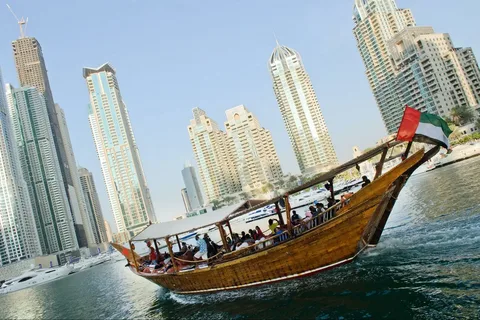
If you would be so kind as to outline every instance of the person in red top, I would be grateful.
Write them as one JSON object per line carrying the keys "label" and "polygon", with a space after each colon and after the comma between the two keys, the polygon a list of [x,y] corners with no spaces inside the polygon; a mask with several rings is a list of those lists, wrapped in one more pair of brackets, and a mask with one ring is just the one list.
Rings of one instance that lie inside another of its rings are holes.
{"label": "person in red top", "polygon": [[150,241],[147,241],[147,246],[150,250],[149,258],[151,263],[154,263],[156,260],[157,256],[155,250],[152,246]]}
{"label": "person in red top", "polygon": [[266,238],[259,226],[257,226],[255,227],[257,235],[257,236],[259,240],[262,238]]}

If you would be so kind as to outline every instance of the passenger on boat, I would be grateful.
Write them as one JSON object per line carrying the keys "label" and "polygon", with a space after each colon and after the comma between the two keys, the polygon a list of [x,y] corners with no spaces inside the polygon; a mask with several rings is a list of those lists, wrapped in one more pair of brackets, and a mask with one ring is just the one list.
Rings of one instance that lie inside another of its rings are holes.
{"label": "passenger on boat", "polygon": [[241,242],[244,242],[245,240],[246,235],[245,231],[242,231],[241,234],[242,235],[240,239]]}
{"label": "passenger on boat", "polygon": [[229,237],[226,238],[227,244],[227,245],[230,249],[233,243],[232,239]]}
{"label": "passenger on boat", "polygon": [[188,250],[187,246],[185,242],[182,242],[182,246],[181,251],[184,255]]}
{"label": "passenger on boat", "polygon": [[316,210],[318,214],[325,212],[326,210],[323,203],[319,202],[316,205]]}
{"label": "passenger on boat", "polygon": [[150,251],[149,256],[150,263],[152,263],[156,262],[157,258],[157,256],[155,250],[152,246],[150,241],[147,241],[147,247],[148,247]]}
{"label": "passenger on boat", "polygon": [[195,260],[204,260],[208,259],[208,255],[207,244],[205,240],[200,238],[201,237],[197,234],[195,238],[197,242],[198,249],[198,253],[197,251],[194,256]]}
{"label": "passenger on boat", "polygon": [[345,204],[346,204],[347,200],[351,198],[353,195],[353,193],[352,192],[348,192],[344,194],[341,197],[341,202]]}
{"label": "passenger on boat", "polygon": [[368,179],[368,177],[364,175],[365,176],[362,176],[363,183],[362,184],[362,188],[366,186],[372,182]]}
{"label": "passenger on boat", "polygon": [[[269,222],[269,228],[271,232],[271,235],[274,235],[276,231],[275,230],[279,225],[279,221],[276,219],[269,219],[268,224]],[[274,222],[275,221],[277,222]]]}
{"label": "passenger on boat", "polygon": [[253,240],[252,238],[249,233],[248,235],[247,233],[244,243],[247,243],[249,245],[256,243],[255,242],[254,238]]}
{"label": "passenger on boat", "polygon": [[291,221],[293,225],[297,225],[301,223],[302,220],[295,210],[293,210],[292,213],[293,213],[291,217]]}
{"label": "passenger on boat", "polygon": [[264,238],[266,238],[259,226],[256,226],[255,229],[256,233],[259,238],[259,239]]}
{"label": "passenger on boat", "polygon": [[207,246],[208,258],[215,256],[218,252],[218,250],[222,248],[223,247],[216,244],[216,243],[209,238],[208,234],[205,234],[204,237],[205,242],[206,240]]}
{"label": "passenger on boat", "polygon": [[275,231],[274,234],[275,236],[279,236],[274,239],[274,244],[279,243],[281,241],[281,237],[280,236],[283,232],[280,228],[276,227],[274,231]]}

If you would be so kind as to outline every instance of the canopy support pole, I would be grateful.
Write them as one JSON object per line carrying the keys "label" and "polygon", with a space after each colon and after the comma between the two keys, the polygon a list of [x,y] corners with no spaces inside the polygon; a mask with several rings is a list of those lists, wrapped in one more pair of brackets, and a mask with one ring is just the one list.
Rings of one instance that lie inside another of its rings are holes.
{"label": "canopy support pole", "polygon": [[291,207],[289,202],[289,198],[288,194],[285,194],[284,196],[286,215],[287,221],[287,225],[288,233],[291,235],[289,236],[293,236],[293,232],[291,220]]}
{"label": "canopy support pole", "polygon": [[174,270],[176,273],[178,272],[176,264],[175,259],[172,248],[171,243],[169,239],[169,237],[168,235],[165,239],[168,249],[172,263]]}
{"label": "canopy support pole", "polygon": [[158,245],[156,239],[151,239],[153,240],[156,252],[157,262],[160,257],[160,255]]}
{"label": "canopy support pole", "polygon": [[223,246],[226,250],[228,252],[230,252],[230,249],[226,240],[225,230],[223,229],[223,225],[221,223],[217,223],[216,225],[220,233],[221,238]]}
{"label": "canopy support pole", "polygon": [[132,256],[132,257],[134,261],[134,263],[136,270],[137,273],[139,271],[138,264],[136,260],[133,247],[132,242],[130,239],[129,243]]}
{"label": "canopy support pole", "polygon": [[413,141],[410,141],[407,146],[406,150],[402,158],[403,158],[402,161],[406,159],[407,158],[413,143]]}
{"label": "canopy support pole", "polygon": [[385,161],[386,156],[388,152],[388,148],[385,148],[382,153],[380,161],[377,163],[376,167],[376,171],[374,179],[375,180],[382,175],[383,165]]}
{"label": "canopy support pole", "polygon": [[230,221],[227,221],[226,224],[228,228],[230,233],[230,236],[233,240],[233,233],[231,228]]}
{"label": "canopy support pole", "polygon": [[279,222],[281,226],[284,226],[285,225],[281,211],[280,207],[278,203],[278,202],[279,201],[275,202],[275,208],[277,212]]}
{"label": "canopy support pole", "polygon": [[177,233],[176,238],[177,243],[179,250],[180,253],[182,250],[181,244]]}

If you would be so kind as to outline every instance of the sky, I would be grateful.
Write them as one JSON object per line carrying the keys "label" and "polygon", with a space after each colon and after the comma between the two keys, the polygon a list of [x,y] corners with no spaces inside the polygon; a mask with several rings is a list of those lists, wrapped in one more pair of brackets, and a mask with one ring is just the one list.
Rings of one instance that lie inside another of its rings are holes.
{"label": "sky", "polygon": [[[181,172],[185,161],[195,162],[187,131],[193,107],[200,107],[223,127],[226,109],[243,104],[258,117],[261,125],[271,131],[284,173],[299,173],[299,169],[275,99],[267,64],[270,55],[275,46],[274,33],[281,44],[291,47],[300,53],[315,90],[340,162],[351,159],[353,146],[367,148],[386,135],[380,115],[367,81],[352,31],[352,17],[353,0],[320,1],[316,0],[289,1],[281,0],[204,0],[200,1],[186,0],[165,1],[153,0],[88,0],[76,1],[54,0],[7,0],[18,16],[30,17],[26,35],[36,37],[41,43],[55,100],[65,111],[77,163],[93,172],[105,217],[116,230],[88,121],[88,94],[82,74],[83,66],[96,67],[109,61],[116,70],[121,92],[127,105],[158,220],[167,221],[185,212],[179,190],[183,187]],[[398,7],[411,8],[418,26],[433,26],[436,32],[449,32],[456,47],[472,46],[475,52],[480,52],[480,39],[474,23],[480,10],[480,2],[476,0],[397,0]],[[0,64],[5,82],[18,86],[10,42],[19,37],[18,24],[3,3],[0,7]]]}

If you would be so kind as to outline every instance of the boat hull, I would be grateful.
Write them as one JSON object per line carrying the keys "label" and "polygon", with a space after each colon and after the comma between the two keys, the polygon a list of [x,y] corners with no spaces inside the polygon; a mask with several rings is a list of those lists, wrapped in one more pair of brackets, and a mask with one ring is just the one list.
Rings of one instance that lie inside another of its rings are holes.
{"label": "boat hull", "polygon": [[319,226],[305,231],[289,240],[245,256],[229,260],[228,256],[233,254],[226,254],[219,263],[204,268],[191,271],[166,274],[151,274],[138,272],[132,267],[133,272],[161,286],[178,293],[191,294],[230,290],[266,284],[309,275],[329,269],[350,262],[368,247],[378,243],[384,227],[398,195],[409,177],[415,169],[431,157],[432,153],[436,153],[437,149],[424,154],[423,150],[418,152],[407,159],[396,167],[375,180],[367,187],[360,190],[350,198],[349,203],[337,212],[334,218]]}

